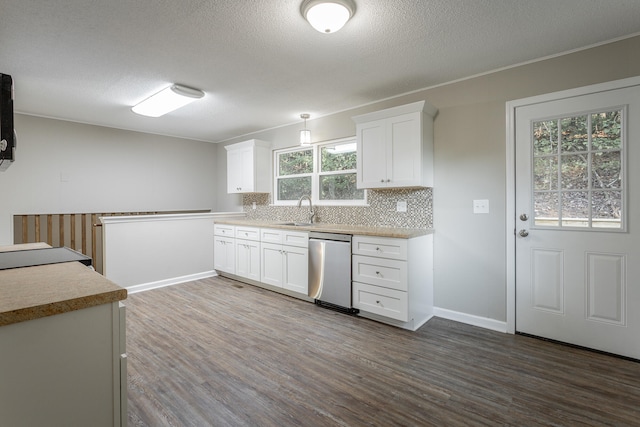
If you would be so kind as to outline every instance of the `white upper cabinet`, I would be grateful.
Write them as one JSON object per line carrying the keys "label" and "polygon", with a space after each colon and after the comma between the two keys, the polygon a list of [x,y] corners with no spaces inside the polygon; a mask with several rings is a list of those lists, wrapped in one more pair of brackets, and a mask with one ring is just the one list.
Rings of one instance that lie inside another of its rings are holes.
{"label": "white upper cabinet", "polygon": [[254,139],[243,142],[226,146],[227,154],[227,193],[268,193],[271,189],[271,158],[270,143]]}
{"label": "white upper cabinet", "polygon": [[365,188],[433,187],[433,120],[438,110],[425,101],[410,104],[353,117],[356,124],[357,150],[357,188]]}

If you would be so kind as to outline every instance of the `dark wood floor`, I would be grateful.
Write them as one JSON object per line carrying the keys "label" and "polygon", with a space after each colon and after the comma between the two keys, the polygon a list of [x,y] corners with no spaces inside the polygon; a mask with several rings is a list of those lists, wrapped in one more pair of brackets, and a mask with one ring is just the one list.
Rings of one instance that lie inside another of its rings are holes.
{"label": "dark wood floor", "polygon": [[318,307],[311,304],[225,278],[213,278],[130,295],[127,302],[129,426],[506,426],[640,426],[640,363],[634,362],[530,338],[499,333],[436,318],[414,333]]}

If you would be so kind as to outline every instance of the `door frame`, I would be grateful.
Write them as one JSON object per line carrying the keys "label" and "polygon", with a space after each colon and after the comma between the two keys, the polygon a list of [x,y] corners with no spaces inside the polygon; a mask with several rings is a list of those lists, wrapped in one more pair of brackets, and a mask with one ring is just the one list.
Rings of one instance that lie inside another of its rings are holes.
{"label": "door frame", "polygon": [[640,76],[602,83],[514,100],[506,102],[506,222],[506,285],[506,332],[512,334],[516,333],[516,232],[516,184],[515,157],[516,153],[515,122],[516,109],[520,107],[562,99],[591,94],[640,85]]}

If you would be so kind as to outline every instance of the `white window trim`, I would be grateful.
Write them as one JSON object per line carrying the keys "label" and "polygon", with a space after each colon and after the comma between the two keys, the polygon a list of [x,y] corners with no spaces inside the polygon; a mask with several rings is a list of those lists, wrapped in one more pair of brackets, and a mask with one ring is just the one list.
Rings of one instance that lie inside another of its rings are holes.
{"label": "white window trim", "polygon": [[[355,136],[314,143],[306,147],[299,146],[273,150],[273,189],[272,206],[297,206],[298,200],[276,200],[277,195],[278,177],[277,173],[278,169],[278,156],[283,153],[308,150],[313,149],[313,172],[310,174],[305,174],[295,175],[298,177],[311,176],[312,180],[311,186],[312,190],[311,198],[314,206],[368,206],[367,199],[367,192],[365,189],[364,200],[320,200],[318,192],[320,175],[325,175],[347,173],[351,173],[351,171],[340,171],[320,173],[320,149],[323,147],[342,144],[351,141],[356,142]],[[352,171],[355,173],[356,169]]]}

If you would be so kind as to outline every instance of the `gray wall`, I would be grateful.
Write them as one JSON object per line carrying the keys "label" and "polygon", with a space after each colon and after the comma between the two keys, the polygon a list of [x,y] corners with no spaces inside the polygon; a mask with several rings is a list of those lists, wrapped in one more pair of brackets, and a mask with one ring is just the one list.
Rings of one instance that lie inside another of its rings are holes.
{"label": "gray wall", "polygon": [[0,173],[0,245],[13,243],[12,214],[91,212],[214,209],[216,205],[216,194],[214,184],[217,178],[215,169],[217,150],[214,144],[126,131],[16,114],[15,125],[18,136],[17,160],[7,171]]}
{"label": "gray wall", "polygon": [[[440,308],[506,322],[506,253],[505,210],[506,172],[506,101],[602,82],[640,75],[640,36],[613,43],[406,95],[349,111],[308,121],[314,142],[354,135],[356,127],[350,118],[355,115],[425,99],[440,109],[435,124],[434,248],[435,305]],[[229,143],[254,138],[270,141],[278,148],[296,145],[297,132],[303,126],[299,124],[235,139]],[[223,195],[225,188],[219,187],[221,194],[218,206],[230,211],[242,210],[241,197]],[[473,215],[472,204],[473,199],[489,199],[491,212],[487,215]],[[224,164],[219,163],[219,182],[225,178]],[[222,143],[218,148],[218,158],[221,163],[225,155]]]}

